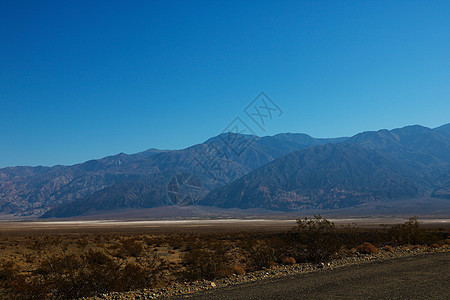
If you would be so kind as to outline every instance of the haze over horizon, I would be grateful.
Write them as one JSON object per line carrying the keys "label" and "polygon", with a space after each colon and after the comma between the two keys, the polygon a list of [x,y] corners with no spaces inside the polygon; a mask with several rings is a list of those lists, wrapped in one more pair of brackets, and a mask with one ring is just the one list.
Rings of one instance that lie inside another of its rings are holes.
{"label": "haze over horizon", "polygon": [[[0,140],[0,167],[23,165],[69,165],[122,152],[135,153],[151,148],[166,149],[181,149],[204,141],[221,133],[237,117],[241,117],[259,137],[287,132],[305,133],[315,137],[351,136],[362,131],[397,128],[416,124],[433,128],[449,123],[450,99],[449,65],[450,41],[448,37],[450,3],[442,1],[356,3],[324,1],[320,2],[238,2],[216,3],[204,1],[182,2],[82,2],[73,3],[16,1],[1,4],[0,14],[2,21],[0,51]],[[269,121],[264,131],[252,124],[243,111],[262,90],[283,110],[282,116]]]}

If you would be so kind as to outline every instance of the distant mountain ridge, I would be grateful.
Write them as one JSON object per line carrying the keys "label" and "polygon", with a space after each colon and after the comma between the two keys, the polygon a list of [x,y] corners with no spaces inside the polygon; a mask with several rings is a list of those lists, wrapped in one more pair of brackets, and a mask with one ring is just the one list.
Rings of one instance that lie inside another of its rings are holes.
{"label": "distant mountain ridge", "polygon": [[340,208],[357,205],[373,201],[382,201],[423,196],[450,199],[449,181],[450,161],[450,138],[447,132],[447,125],[434,129],[416,125],[392,130],[383,130],[359,133],[342,143],[314,147],[288,154],[254,171],[230,184],[213,190],[198,204],[218,207],[261,208],[283,210],[295,210],[309,208]]}
{"label": "distant mountain ridge", "polygon": [[[136,201],[146,208],[170,202],[167,196],[167,184],[173,176],[179,173],[192,173],[202,181],[203,194],[216,187],[230,182],[286,153],[314,145],[343,140],[341,139],[315,139],[303,134],[293,134],[279,135],[275,137],[252,137],[244,135],[234,135],[239,141],[246,140],[253,140],[248,145],[243,153],[236,153],[225,137],[230,134],[223,134],[208,140],[202,144],[195,145],[182,150],[169,151],[152,149],[140,153],[129,155],[123,153],[97,160],[91,160],[84,163],[71,166],[39,167],[17,167],[0,169],[0,213],[8,213],[24,215],[42,215],[53,207],[74,201],[87,201],[81,200],[89,196],[91,200],[95,192],[100,198],[109,196],[113,190],[115,198],[123,199],[117,202],[117,207],[135,206],[132,201]],[[91,212],[101,208],[103,202],[96,204],[96,200],[92,200],[87,207]],[[221,169],[217,171],[217,166],[209,166],[211,158],[220,164]],[[149,197],[157,194],[157,198]],[[220,152],[217,156],[213,151]],[[143,187],[139,189],[134,186]]]}
{"label": "distant mountain ridge", "polygon": [[341,208],[380,200],[406,198],[414,198],[421,194],[419,189],[427,189],[428,185],[422,185],[418,177],[411,175],[407,167],[380,152],[364,148],[356,144],[346,143],[340,143],[313,147],[288,154],[258,169],[226,186],[216,189],[207,195],[199,204],[227,208],[235,207],[242,208],[262,208],[278,210],[295,210],[316,208],[320,209]]}
{"label": "distant mountain ridge", "polygon": [[[447,124],[434,129],[418,126],[407,126],[399,129],[364,132],[348,138],[317,139],[305,134],[288,133],[262,137],[226,133],[182,150],[162,150],[152,149],[132,155],[120,154],[71,166],[39,167],[20,167],[0,169],[0,213],[8,213],[49,217],[64,217],[91,214],[121,209],[134,209],[192,204],[221,207],[258,208],[277,210],[295,210],[307,208],[340,208],[376,201],[427,196],[449,199],[450,126]],[[189,191],[182,193],[178,181],[182,181]],[[239,145],[246,146],[240,150]]]}

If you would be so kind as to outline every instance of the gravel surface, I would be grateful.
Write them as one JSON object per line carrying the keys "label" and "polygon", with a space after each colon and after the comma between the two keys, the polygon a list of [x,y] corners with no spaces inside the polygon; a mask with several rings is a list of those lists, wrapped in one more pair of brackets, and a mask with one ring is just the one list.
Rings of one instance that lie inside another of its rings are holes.
{"label": "gravel surface", "polygon": [[[380,262],[416,256],[423,256],[423,254],[434,253],[444,253],[448,263],[448,253],[450,250],[449,244],[439,248],[426,247],[422,248],[412,247],[396,247],[392,253],[379,248],[378,254],[360,254],[356,252],[354,256],[334,260],[328,263],[313,264],[309,263],[304,263],[285,266],[279,265],[269,269],[249,273],[242,275],[234,275],[230,277],[222,278],[211,281],[206,280],[174,284],[163,288],[139,290],[122,293],[112,293],[100,295],[88,299],[153,299],[179,297],[184,297],[201,293],[211,296],[210,291],[215,290],[222,291],[225,287],[242,286],[263,280],[268,281],[294,275],[298,275],[329,270],[349,269],[348,266],[358,266],[374,262]],[[446,294],[440,299],[450,299],[449,294]],[[237,294],[237,298],[243,295]],[[231,295],[230,298],[236,298]]]}

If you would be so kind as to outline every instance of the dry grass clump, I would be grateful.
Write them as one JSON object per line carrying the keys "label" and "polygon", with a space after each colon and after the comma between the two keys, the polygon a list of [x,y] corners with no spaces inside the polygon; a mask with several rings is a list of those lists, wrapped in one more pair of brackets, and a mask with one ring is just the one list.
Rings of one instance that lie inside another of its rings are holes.
{"label": "dry grass clump", "polygon": [[230,266],[230,270],[234,273],[232,274],[241,275],[242,275],[246,273],[244,268],[243,267],[243,266],[237,264]]}
{"label": "dry grass clump", "polygon": [[292,265],[296,263],[296,262],[295,258],[288,256],[284,256],[282,259],[282,264],[287,265]]}
{"label": "dry grass clump", "polygon": [[144,251],[144,247],[142,243],[135,238],[131,238],[123,240],[117,252],[118,257],[129,257],[127,256],[135,257],[139,257],[142,253]]}
{"label": "dry grass clump", "polygon": [[222,269],[217,272],[217,277],[230,277],[234,275],[242,275],[246,273],[244,268],[240,265],[232,265],[232,266]]}
{"label": "dry grass clump", "polygon": [[378,253],[378,251],[376,247],[370,243],[369,242],[365,242],[357,248],[357,250],[359,253],[366,254],[374,254]]}
{"label": "dry grass clump", "polygon": [[352,247],[352,248],[348,250],[350,254],[356,254],[358,252],[356,248],[354,247]]}
{"label": "dry grass clump", "polygon": [[385,251],[392,252],[394,251],[393,247],[389,245],[385,245],[383,248]]}

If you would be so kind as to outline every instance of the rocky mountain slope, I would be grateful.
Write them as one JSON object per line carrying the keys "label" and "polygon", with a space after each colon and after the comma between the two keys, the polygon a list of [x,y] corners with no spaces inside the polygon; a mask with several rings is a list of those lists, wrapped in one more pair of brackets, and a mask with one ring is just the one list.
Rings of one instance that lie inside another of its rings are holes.
{"label": "rocky mountain slope", "polygon": [[[24,215],[42,215],[53,207],[74,201],[82,201],[84,209],[78,213],[113,207],[119,208],[140,206],[151,207],[181,202],[188,204],[217,186],[223,185],[241,177],[253,169],[263,165],[284,154],[314,145],[337,142],[344,139],[316,139],[303,134],[284,134],[271,137],[262,137],[228,134],[222,134],[203,143],[182,150],[164,151],[153,149],[132,155],[120,154],[71,166],[39,167],[16,167],[0,169],[0,213]],[[169,182],[181,174],[192,174],[200,183],[196,186],[198,194],[195,199],[179,199],[170,196],[167,192]],[[104,201],[94,199],[111,199],[112,203],[105,205]]]}
{"label": "rocky mountain slope", "polygon": [[302,151],[297,151],[286,155],[254,171],[230,184],[216,189],[204,198],[199,204],[222,207],[259,208],[282,210],[293,210],[309,208],[341,208],[376,201],[385,201],[395,199],[414,198],[420,196],[430,196],[442,198],[449,198],[450,137],[442,127],[435,130],[420,126],[408,126],[400,129],[383,130],[358,134],[343,143],[312,147]]}
{"label": "rocky mountain slope", "polygon": [[198,204],[217,207],[262,208],[278,210],[295,210],[305,208],[333,208],[346,207],[368,202],[428,196],[449,199],[450,131],[448,125],[433,129],[420,126],[409,126],[399,129],[364,132],[349,138],[327,139],[317,139],[304,134],[289,133],[263,137],[225,133],[183,150],[167,151],[152,149],[132,155],[120,154],[71,166],[39,167],[17,167],[0,169],[0,213],[54,217],[63,217],[103,212],[112,210],[148,208],[172,205],[187,205]]}
{"label": "rocky mountain slope", "polygon": [[277,210],[294,210],[312,208],[340,208],[387,199],[412,198],[417,197],[428,185],[422,185],[420,179],[405,166],[392,158],[380,152],[367,149],[355,144],[341,143],[314,147],[288,154],[265,166],[258,169],[226,186],[214,190],[198,204],[228,208],[232,207],[247,208],[259,207]]}

